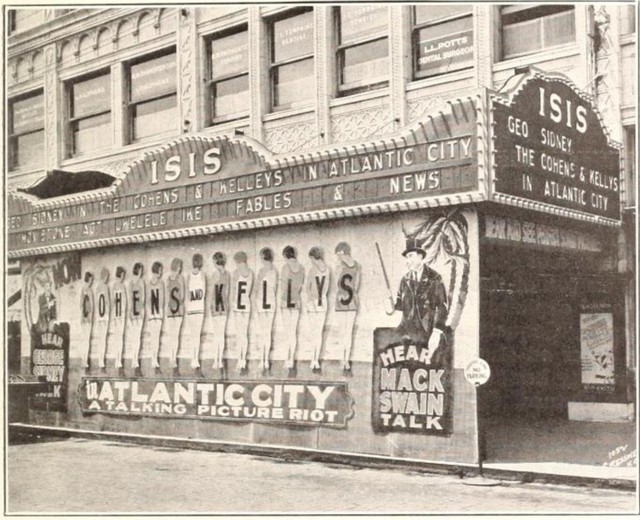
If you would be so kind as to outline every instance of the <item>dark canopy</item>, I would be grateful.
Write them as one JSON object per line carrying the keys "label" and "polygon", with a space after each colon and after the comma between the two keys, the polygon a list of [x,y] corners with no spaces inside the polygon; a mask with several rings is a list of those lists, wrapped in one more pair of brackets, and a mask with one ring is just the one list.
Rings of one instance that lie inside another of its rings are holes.
{"label": "dark canopy", "polygon": [[54,169],[48,172],[45,178],[38,183],[28,188],[18,190],[39,197],[37,198],[45,199],[93,190],[110,186],[115,180],[114,176],[98,171],[88,171],[72,172]]}

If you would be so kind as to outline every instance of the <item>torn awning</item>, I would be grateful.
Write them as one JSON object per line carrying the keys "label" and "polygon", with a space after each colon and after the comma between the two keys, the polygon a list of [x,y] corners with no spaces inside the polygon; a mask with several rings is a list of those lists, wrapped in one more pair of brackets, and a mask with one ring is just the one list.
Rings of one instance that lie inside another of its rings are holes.
{"label": "torn awning", "polygon": [[36,184],[28,188],[19,188],[20,191],[33,195],[41,199],[45,199],[83,192],[108,187],[116,180],[113,176],[99,171],[87,170],[89,171],[72,172],[64,170],[55,169],[48,172],[46,176]]}

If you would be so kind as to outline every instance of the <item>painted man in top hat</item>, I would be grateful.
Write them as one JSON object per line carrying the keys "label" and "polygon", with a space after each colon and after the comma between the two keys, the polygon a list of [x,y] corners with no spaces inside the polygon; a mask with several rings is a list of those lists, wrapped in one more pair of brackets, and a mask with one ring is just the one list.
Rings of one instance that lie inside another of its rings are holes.
{"label": "painted man in top hat", "polygon": [[441,276],[437,272],[425,265],[424,260],[427,254],[417,241],[411,239],[407,241],[406,247],[402,254],[405,258],[409,270],[401,280],[395,304],[395,310],[403,311],[402,320],[398,328],[404,339],[417,343],[428,344],[430,358],[445,339],[445,325],[448,309],[448,304],[446,292]]}

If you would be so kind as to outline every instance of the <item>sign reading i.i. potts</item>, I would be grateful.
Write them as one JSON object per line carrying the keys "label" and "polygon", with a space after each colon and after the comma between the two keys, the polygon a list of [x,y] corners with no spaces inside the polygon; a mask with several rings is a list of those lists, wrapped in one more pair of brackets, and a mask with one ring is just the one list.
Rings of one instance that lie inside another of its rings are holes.
{"label": "sign reading i.i. potts", "polygon": [[495,189],[497,193],[615,220],[620,221],[620,151],[610,140],[599,116],[587,98],[573,87],[567,79],[548,78],[536,72],[519,83],[505,98],[495,95],[492,102],[495,150]]}

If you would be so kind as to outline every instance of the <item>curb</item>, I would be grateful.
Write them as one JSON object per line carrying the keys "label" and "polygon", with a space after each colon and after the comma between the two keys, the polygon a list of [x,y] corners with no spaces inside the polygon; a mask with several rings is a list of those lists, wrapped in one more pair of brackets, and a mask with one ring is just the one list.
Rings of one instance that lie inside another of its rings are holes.
{"label": "curb", "polygon": [[[10,423],[9,428],[9,439],[14,435],[44,435],[55,437],[119,441],[141,445],[205,451],[263,456],[290,462],[317,462],[362,468],[400,470],[429,474],[456,476],[461,479],[479,476],[478,466],[460,463],[447,463],[398,459],[359,454],[331,452],[284,446],[265,446],[218,441],[203,440],[110,432],[104,432],[18,423]],[[496,479],[516,484],[535,483],[636,491],[636,481],[632,480],[546,473],[492,468],[485,465],[483,469],[483,476],[490,479]]]}

